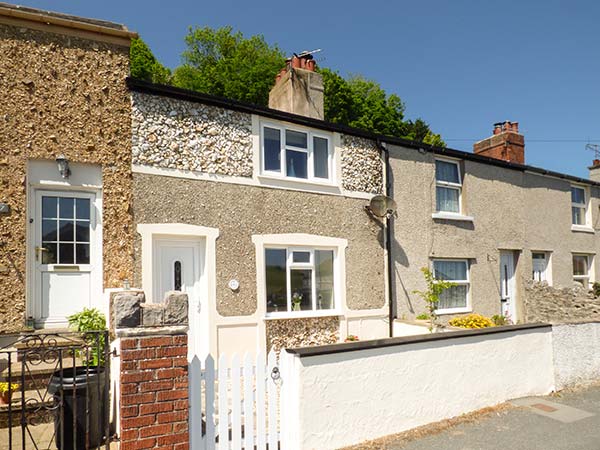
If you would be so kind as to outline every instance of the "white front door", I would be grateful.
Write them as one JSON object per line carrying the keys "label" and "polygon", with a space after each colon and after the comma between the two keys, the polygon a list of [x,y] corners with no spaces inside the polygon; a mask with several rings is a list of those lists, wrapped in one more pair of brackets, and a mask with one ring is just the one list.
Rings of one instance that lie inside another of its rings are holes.
{"label": "white front door", "polygon": [[100,235],[97,225],[99,217],[97,212],[96,197],[94,193],[62,191],[49,191],[37,190],[35,194],[32,247],[30,251],[34,269],[32,280],[32,312],[36,327],[63,327],[67,325],[67,316],[80,311],[85,307],[93,307],[101,293],[102,273]]}
{"label": "white front door", "polygon": [[500,265],[501,309],[502,315],[509,317],[512,322],[516,323],[517,319],[516,314],[516,294],[515,271],[515,259],[513,251],[503,251],[500,255]]}
{"label": "white front door", "polygon": [[190,301],[194,300],[198,291],[200,279],[200,266],[198,244],[192,241],[186,240],[157,240],[155,248],[155,257],[157,271],[154,278],[154,282],[153,302],[158,303],[162,302],[167,291],[177,291],[186,292]]}
{"label": "white front door", "polygon": [[209,334],[208,321],[208,310],[206,306],[201,304],[201,292],[204,292],[203,280],[204,266],[204,240],[193,238],[166,237],[156,237],[153,242],[153,288],[152,299],[153,303],[161,303],[168,291],[180,291],[188,294],[189,308],[189,355],[205,355],[208,351],[208,338]]}

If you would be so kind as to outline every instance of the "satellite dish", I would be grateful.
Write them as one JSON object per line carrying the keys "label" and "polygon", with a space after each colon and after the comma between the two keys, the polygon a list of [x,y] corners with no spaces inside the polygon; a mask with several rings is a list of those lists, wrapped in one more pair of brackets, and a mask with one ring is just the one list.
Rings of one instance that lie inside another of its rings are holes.
{"label": "satellite dish", "polygon": [[370,213],[379,218],[388,217],[395,215],[397,209],[397,205],[395,201],[390,197],[383,195],[375,195],[370,201],[369,205],[366,207]]}

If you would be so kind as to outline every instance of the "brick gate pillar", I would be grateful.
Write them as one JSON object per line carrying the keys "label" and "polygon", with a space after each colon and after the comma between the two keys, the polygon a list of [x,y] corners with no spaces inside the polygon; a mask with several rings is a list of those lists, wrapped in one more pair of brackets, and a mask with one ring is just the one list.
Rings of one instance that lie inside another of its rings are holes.
{"label": "brick gate pillar", "polygon": [[178,293],[168,296],[162,305],[144,305],[143,293],[116,293],[111,300],[111,324],[116,340],[113,345],[119,354],[118,393],[118,431],[121,450],[146,449],[187,450],[189,446],[189,407],[188,378],[187,295]]}

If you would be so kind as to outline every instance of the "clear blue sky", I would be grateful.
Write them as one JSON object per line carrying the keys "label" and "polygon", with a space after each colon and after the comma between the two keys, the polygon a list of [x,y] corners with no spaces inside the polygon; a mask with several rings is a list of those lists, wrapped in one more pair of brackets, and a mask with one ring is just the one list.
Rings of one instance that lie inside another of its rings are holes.
{"label": "clear blue sky", "polygon": [[139,33],[162,63],[170,67],[178,66],[188,26],[231,26],[247,35],[263,34],[269,43],[276,43],[287,53],[322,48],[319,64],[337,70],[342,74],[357,73],[377,81],[389,92],[397,93],[405,102],[407,118],[422,117],[445,139],[449,147],[470,151],[473,141],[490,136],[494,122],[505,120],[518,121],[526,140],[526,163],[587,178],[587,168],[594,154],[584,149],[587,141],[600,144],[600,1],[465,1],[459,0],[381,1],[251,1],[153,0],[141,1],[21,0],[18,4],[118,22]]}

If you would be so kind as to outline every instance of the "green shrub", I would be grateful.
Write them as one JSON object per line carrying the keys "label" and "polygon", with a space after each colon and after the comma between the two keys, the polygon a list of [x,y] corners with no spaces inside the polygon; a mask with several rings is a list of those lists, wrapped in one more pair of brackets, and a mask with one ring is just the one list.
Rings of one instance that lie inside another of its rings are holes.
{"label": "green shrub", "polygon": [[88,333],[92,332],[106,331],[106,319],[103,313],[95,308],[84,308],[82,312],[76,313],[67,318],[71,329],[84,334],[84,339],[89,349],[89,354],[92,359],[84,359],[85,364],[98,365],[104,363],[104,356],[105,336],[101,333]]}
{"label": "green shrub", "polygon": [[503,315],[492,315],[491,319],[495,326],[500,326],[511,325],[512,323],[508,316]]}
{"label": "green shrub", "polygon": [[486,317],[479,314],[470,314],[463,317],[457,317],[450,320],[449,323],[452,326],[463,328],[473,329],[477,329],[491,327],[495,326],[492,320]]}
{"label": "green shrub", "polygon": [[431,317],[426,313],[423,313],[416,316],[417,321],[418,320],[427,320]]}
{"label": "green shrub", "polygon": [[592,286],[592,290],[595,297],[600,297],[600,282],[594,282]]}

